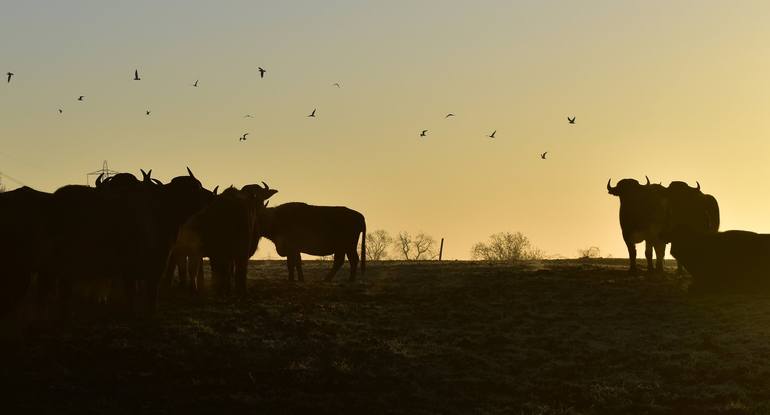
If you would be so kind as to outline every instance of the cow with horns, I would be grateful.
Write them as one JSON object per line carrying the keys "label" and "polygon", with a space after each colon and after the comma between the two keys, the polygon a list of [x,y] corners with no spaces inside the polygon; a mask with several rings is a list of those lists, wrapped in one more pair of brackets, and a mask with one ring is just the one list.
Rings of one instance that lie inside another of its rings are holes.
{"label": "cow with horns", "polygon": [[656,258],[655,271],[663,272],[663,260],[665,253],[665,243],[661,236],[661,232],[665,229],[667,218],[667,204],[665,190],[662,185],[651,185],[648,177],[645,185],[640,184],[637,180],[628,178],[619,181],[615,187],[611,186],[611,178],[607,183],[607,190],[611,195],[619,197],[620,201],[619,219],[623,238],[629,252],[629,273],[637,275],[636,260],[636,244],[644,241],[648,273],[653,272],[652,251],[655,250]]}

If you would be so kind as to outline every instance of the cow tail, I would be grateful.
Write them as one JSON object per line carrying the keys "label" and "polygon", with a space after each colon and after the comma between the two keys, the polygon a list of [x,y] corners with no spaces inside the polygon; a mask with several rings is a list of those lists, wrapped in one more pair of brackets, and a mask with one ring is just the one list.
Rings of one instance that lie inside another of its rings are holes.
{"label": "cow tail", "polygon": [[365,219],[364,218],[362,235],[361,250],[361,272],[362,276],[365,275],[366,265],[366,225]]}

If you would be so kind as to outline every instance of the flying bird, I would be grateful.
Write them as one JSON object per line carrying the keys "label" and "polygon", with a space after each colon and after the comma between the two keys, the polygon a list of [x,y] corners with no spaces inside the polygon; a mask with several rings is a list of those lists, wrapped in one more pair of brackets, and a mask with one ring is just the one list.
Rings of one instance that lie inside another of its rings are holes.
{"label": "flying bird", "polygon": [[240,138],[239,136],[239,141],[245,141],[247,140],[246,136],[250,134],[247,132],[248,133],[244,133]]}
{"label": "flying bird", "polygon": [[452,113],[448,113],[445,117],[446,118],[453,117],[456,115]]}
{"label": "flying bird", "polygon": [[315,117],[316,109],[314,109],[311,114],[308,115],[308,117]]}
{"label": "flying bird", "polygon": [[265,75],[266,70],[261,67],[258,67],[258,69],[260,74],[260,78],[264,78],[264,73]]}
{"label": "flying bird", "polygon": [[545,160],[546,158],[546,154],[547,156],[548,152],[545,152],[541,154],[541,158]]}
{"label": "flying bird", "polygon": [[331,85],[338,87],[336,88],[340,88],[342,86],[338,83],[336,82]]}
{"label": "flying bird", "polygon": [[63,110],[62,109],[58,109],[59,114],[62,114],[63,112]]}
{"label": "flying bird", "polygon": [[495,138],[496,130],[494,131],[487,137],[492,138],[494,139]]}
{"label": "flying bird", "polygon": [[82,95],[78,97],[77,100],[79,101],[83,101],[85,97],[86,96],[82,96]]}
{"label": "flying bird", "polygon": [[569,124],[575,124],[576,118],[575,116],[571,117],[567,117]]}
{"label": "flying bird", "polygon": [[247,114],[243,117],[246,118],[253,118],[253,115],[249,114]]}
{"label": "flying bird", "polygon": [[151,113],[151,111],[150,110],[146,110],[146,114],[148,117]]}
{"label": "flying bird", "polygon": [[198,80],[197,79],[194,83],[194,84],[191,85],[194,87],[198,87]]}
{"label": "flying bird", "polygon": [[138,73],[138,70],[135,69],[134,78],[133,80],[137,81],[141,80]]}
{"label": "flying bird", "polygon": [[7,72],[7,83],[10,83],[11,79],[14,75],[15,74],[11,72]]}
{"label": "flying bird", "polygon": [[428,130],[422,130],[422,132],[420,134],[421,137],[425,137],[427,134]]}

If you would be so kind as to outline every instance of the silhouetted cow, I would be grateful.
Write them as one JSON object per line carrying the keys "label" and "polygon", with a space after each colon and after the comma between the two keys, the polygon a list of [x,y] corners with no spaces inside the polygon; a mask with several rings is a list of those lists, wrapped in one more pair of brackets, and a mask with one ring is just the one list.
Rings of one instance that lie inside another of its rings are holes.
{"label": "silhouetted cow", "polygon": [[189,258],[188,269],[193,290],[199,289],[203,276],[200,271],[203,257],[209,257],[214,281],[218,292],[225,293],[230,292],[231,280],[235,280],[236,289],[240,292],[245,292],[247,267],[249,258],[257,251],[260,232],[258,214],[266,205],[265,201],[278,192],[265,184],[264,188],[257,185],[247,185],[240,190],[230,187],[218,196],[204,209],[190,218],[180,229],[170,260],[180,261],[184,258]]}
{"label": "silhouetted cow", "polygon": [[42,251],[45,244],[45,216],[48,210],[52,195],[48,193],[37,191],[25,186],[14,190],[0,193],[0,316],[15,309],[20,301],[27,293],[33,274],[39,271]]}
{"label": "silhouetted cow", "polygon": [[635,275],[637,271],[636,266],[636,244],[645,241],[645,253],[648,273],[653,271],[652,254],[653,247],[656,255],[655,271],[663,272],[663,260],[665,253],[665,244],[659,233],[665,229],[667,218],[666,199],[663,186],[657,185],[650,185],[649,178],[646,185],[641,185],[636,179],[621,179],[614,188],[609,180],[607,184],[609,194],[620,197],[620,210],[619,215],[622,234],[628,250],[630,263],[629,272]]}
{"label": "silhouetted cow", "polygon": [[74,185],[62,187],[53,194],[48,220],[48,247],[45,257],[42,282],[50,286],[57,282],[62,303],[66,305],[73,283],[79,280],[116,279],[124,281],[129,304],[133,303],[136,281],[146,281],[148,306],[153,310],[156,304],[157,284],[163,272],[170,248],[182,223],[208,203],[213,195],[203,187],[188,168],[188,175],[174,178],[168,185],[149,179],[148,174],[142,182],[129,174],[117,175],[105,181],[98,180],[96,188]]}
{"label": "silhouetted cow", "polygon": [[327,282],[331,280],[343,264],[346,254],[351,266],[350,280],[354,280],[359,259],[357,248],[359,234],[363,235],[361,253],[361,273],[365,274],[365,244],[366,226],[364,216],[358,212],[345,207],[314,206],[303,203],[294,202],[263,210],[261,220],[263,225],[261,235],[271,240],[275,245],[278,254],[287,258],[289,279],[293,281],[295,267],[300,281],[304,280],[301,264],[301,253],[322,256],[334,254],[334,264],[326,278]]}
{"label": "silhouetted cow", "polygon": [[672,242],[671,254],[692,274],[693,282],[690,292],[709,292],[752,291],[759,290],[767,293],[770,288],[770,234],[761,234],[745,231],[705,232],[693,229],[685,225],[680,225],[663,235]]}
{"label": "silhouetted cow", "polygon": [[[672,229],[679,226],[685,226],[697,231],[708,232],[718,232],[720,221],[719,207],[715,198],[710,195],[703,194],[700,189],[700,185],[698,182],[697,187],[690,187],[687,183],[680,181],[672,181],[666,190],[667,206],[668,212],[668,221],[667,228]],[[678,263],[678,273],[682,273],[682,265]]]}

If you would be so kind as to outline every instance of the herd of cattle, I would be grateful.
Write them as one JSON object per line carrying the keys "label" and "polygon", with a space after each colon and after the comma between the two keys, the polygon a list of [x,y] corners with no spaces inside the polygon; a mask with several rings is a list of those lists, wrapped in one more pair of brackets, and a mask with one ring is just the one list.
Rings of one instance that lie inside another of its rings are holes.
{"label": "herd of cattle", "polygon": [[671,254],[677,261],[680,274],[684,266],[693,276],[691,291],[718,292],[770,288],[770,235],[736,230],[718,232],[720,224],[720,211],[716,198],[701,191],[699,182],[695,188],[682,181],[672,181],[668,187],[650,183],[648,177],[644,185],[633,179],[622,179],[613,187],[610,180],[607,184],[608,193],[620,198],[620,222],[623,238],[628,248],[630,264],[629,272],[636,275],[636,244],[644,241],[648,272],[653,272],[652,251],[656,256],[655,271],[662,272],[666,244],[671,242]]}
{"label": "herd of cattle", "polygon": [[203,257],[209,257],[215,289],[221,293],[229,293],[233,284],[237,290],[245,290],[248,259],[256,252],[260,238],[265,237],[275,242],[278,254],[288,258],[289,277],[303,279],[300,254],[334,255],[334,264],[326,279],[331,279],[343,264],[347,255],[351,265],[351,279],[355,278],[359,258],[357,251],[359,235],[363,235],[361,246],[361,274],[365,272],[365,219],[359,212],[343,207],[314,206],[295,202],[267,208],[268,199],[278,191],[265,184],[250,184],[238,189],[231,186],[220,194],[206,189],[188,168],[188,174],[164,183],[142,170],[142,179],[128,173],[97,179],[95,187],[68,184],[49,194],[26,187],[0,193],[0,273],[0,316],[16,308],[32,286],[33,277],[37,275],[37,301],[41,307],[55,302],[65,313],[76,285],[120,283],[127,307],[133,310],[136,293],[143,293],[147,310],[155,310],[160,281],[169,281],[175,269],[179,269],[180,282],[196,289],[200,283]]}

